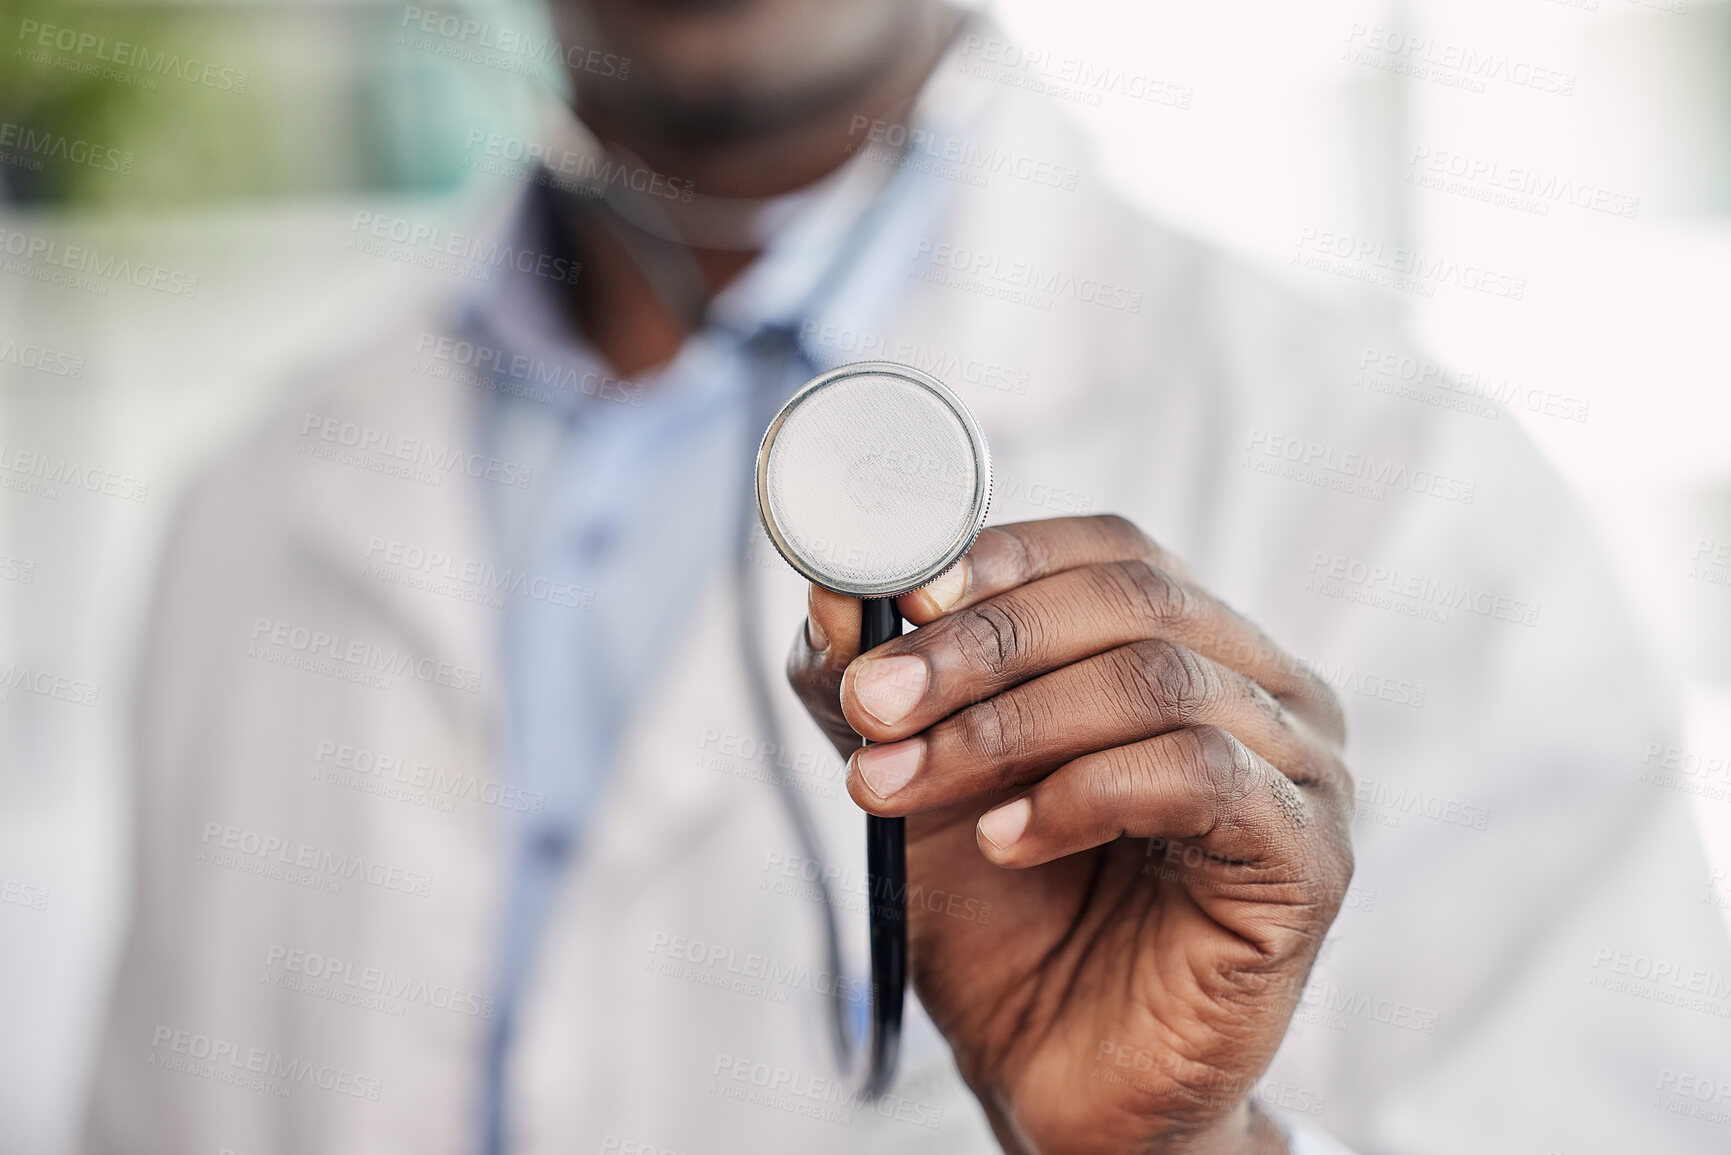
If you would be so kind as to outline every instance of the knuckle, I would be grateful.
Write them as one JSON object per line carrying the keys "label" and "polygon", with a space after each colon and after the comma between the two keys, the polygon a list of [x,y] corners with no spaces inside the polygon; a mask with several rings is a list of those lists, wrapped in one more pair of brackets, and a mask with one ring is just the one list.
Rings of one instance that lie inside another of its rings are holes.
{"label": "knuckle", "polygon": [[1192,744],[1190,771],[1194,772],[1196,784],[1208,793],[1218,808],[1231,808],[1257,788],[1263,777],[1262,764],[1242,742],[1222,727],[1211,725],[1201,725],[1188,729]]}
{"label": "knuckle", "polygon": [[1154,628],[1163,628],[1195,618],[1200,610],[1195,593],[1161,569],[1144,559],[1119,563],[1114,567],[1136,612]]}
{"label": "knuckle", "polygon": [[1163,641],[1153,640],[1131,644],[1121,651],[1144,708],[1149,712],[1182,724],[1196,715],[1217,693],[1216,678],[1199,656],[1185,647]]}
{"label": "knuckle", "polygon": [[993,764],[1017,758],[1026,748],[1035,722],[1019,695],[999,695],[969,707],[958,716],[957,736],[963,747],[972,758],[985,763]]}
{"label": "knuckle", "polygon": [[1241,686],[1250,708],[1264,719],[1269,726],[1277,731],[1292,731],[1298,729],[1297,720],[1287,704],[1253,678],[1240,675],[1235,679]]}
{"label": "knuckle", "polygon": [[1101,514],[1093,519],[1103,530],[1109,539],[1115,543],[1121,552],[1162,565],[1168,558],[1166,551],[1133,521],[1118,514]]}
{"label": "knuckle", "polygon": [[1145,764],[1118,751],[1111,751],[1103,754],[1093,772],[1084,778],[1082,804],[1088,813],[1096,815],[1121,815],[1132,812],[1138,794],[1151,786],[1151,774]]}
{"label": "knuckle", "polygon": [[1143,536],[1139,528],[1126,517],[1113,513],[1106,513],[1093,516],[1092,520],[1108,534],[1121,539],[1132,541],[1142,540]]}
{"label": "knuckle", "polygon": [[980,667],[993,676],[1001,676],[1012,668],[1034,643],[1035,630],[1032,621],[994,601],[987,601],[951,617],[955,641],[969,665]]}
{"label": "knuckle", "polygon": [[1150,546],[1151,542],[1138,526],[1128,518],[1115,513],[1107,513],[1094,516],[1093,520],[1107,535],[1132,549],[1143,550]]}
{"label": "knuckle", "polygon": [[996,528],[997,533],[1001,533],[1009,550],[1008,568],[1014,579],[1013,584],[1023,584],[1043,575],[1049,562],[1049,553],[1041,541],[1038,534],[1026,530],[1023,524],[1013,524]]}

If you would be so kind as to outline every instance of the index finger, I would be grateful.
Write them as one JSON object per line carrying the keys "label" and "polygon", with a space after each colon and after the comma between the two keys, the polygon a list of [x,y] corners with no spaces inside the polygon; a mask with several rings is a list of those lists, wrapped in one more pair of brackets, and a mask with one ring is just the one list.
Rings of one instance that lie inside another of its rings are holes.
{"label": "index finger", "polygon": [[[969,552],[941,578],[898,600],[906,619],[922,626],[1018,588],[1075,569],[1117,562],[1141,562],[1155,571],[1160,586],[1194,596],[1179,599],[1198,620],[1187,623],[1183,638],[1169,637],[1254,680],[1276,698],[1303,710],[1337,738],[1343,726],[1333,695],[1305,665],[1284,652],[1264,632],[1206,590],[1183,562],[1152,540],[1129,520],[1113,514],[1014,523],[984,529]],[[907,649],[909,638],[886,645],[887,654]],[[1162,634],[1178,623],[1158,622]]]}
{"label": "index finger", "polygon": [[955,610],[966,608],[1016,587],[1072,569],[1095,564],[1129,560],[1146,560],[1192,586],[1195,581],[1180,562],[1141,532],[1132,522],[1115,514],[1040,520],[984,528],[965,556],[935,581],[897,599],[904,618],[916,625],[924,625]]}

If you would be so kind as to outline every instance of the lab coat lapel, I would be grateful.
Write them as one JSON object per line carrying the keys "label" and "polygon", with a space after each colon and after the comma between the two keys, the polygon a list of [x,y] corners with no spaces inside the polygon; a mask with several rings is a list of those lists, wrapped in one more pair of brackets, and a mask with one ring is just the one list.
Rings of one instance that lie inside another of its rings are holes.
{"label": "lab coat lapel", "polygon": [[287,529],[308,561],[398,632],[416,657],[482,673],[481,692],[463,696],[464,722],[481,732],[492,729],[503,691],[497,652],[500,593],[492,588],[499,569],[487,530],[484,488],[490,465],[495,476],[516,476],[516,470],[502,473],[479,442],[481,392],[456,381],[416,371],[415,348],[427,334],[448,335],[438,324],[405,328],[374,353],[356,377],[307,400],[291,434],[293,458],[284,497]]}

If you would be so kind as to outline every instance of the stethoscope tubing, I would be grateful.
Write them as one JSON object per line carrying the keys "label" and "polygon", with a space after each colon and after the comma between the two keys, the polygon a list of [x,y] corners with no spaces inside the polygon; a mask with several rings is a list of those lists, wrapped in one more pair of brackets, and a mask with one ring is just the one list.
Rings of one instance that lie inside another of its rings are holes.
{"label": "stethoscope tubing", "polygon": [[[867,868],[869,892],[869,936],[871,971],[871,1031],[869,1041],[869,1067],[862,1093],[875,1099],[888,1089],[896,1074],[906,989],[908,950],[906,891],[905,818],[867,815]],[[863,653],[901,635],[903,621],[894,598],[863,598],[859,651]]]}

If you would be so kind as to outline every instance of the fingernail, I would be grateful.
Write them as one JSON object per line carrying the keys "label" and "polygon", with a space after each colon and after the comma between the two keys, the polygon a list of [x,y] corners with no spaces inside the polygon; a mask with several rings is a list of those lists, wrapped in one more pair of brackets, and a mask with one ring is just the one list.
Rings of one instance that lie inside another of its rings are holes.
{"label": "fingernail", "polygon": [[923,660],[914,656],[902,655],[868,660],[860,664],[854,678],[854,694],[861,707],[883,724],[891,726],[906,716],[923,695],[927,678],[927,670]]}
{"label": "fingernail", "polygon": [[808,616],[806,624],[806,633],[808,644],[813,651],[820,653],[828,649],[829,639],[821,627],[813,617]]}
{"label": "fingernail", "polygon": [[966,563],[965,559],[959,561],[943,574],[924,587],[923,591],[935,605],[939,612],[947,612],[960,601],[965,591],[967,582]]}
{"label": "fingernail", "polygon": [[1025,796],[991,810],[981,817],[978,824],[979,833],[1000,851],[1009,849],[1019,840],[1026,828],[1031,815],[1031,804]]}
{"label": "fingernail", "polygon": [[918,770],[923,755],[924,741],[921,737],[888,744],[864,747],[855,756],[855,768],[874,794],[881,798],[887,798],[902,788]]}

